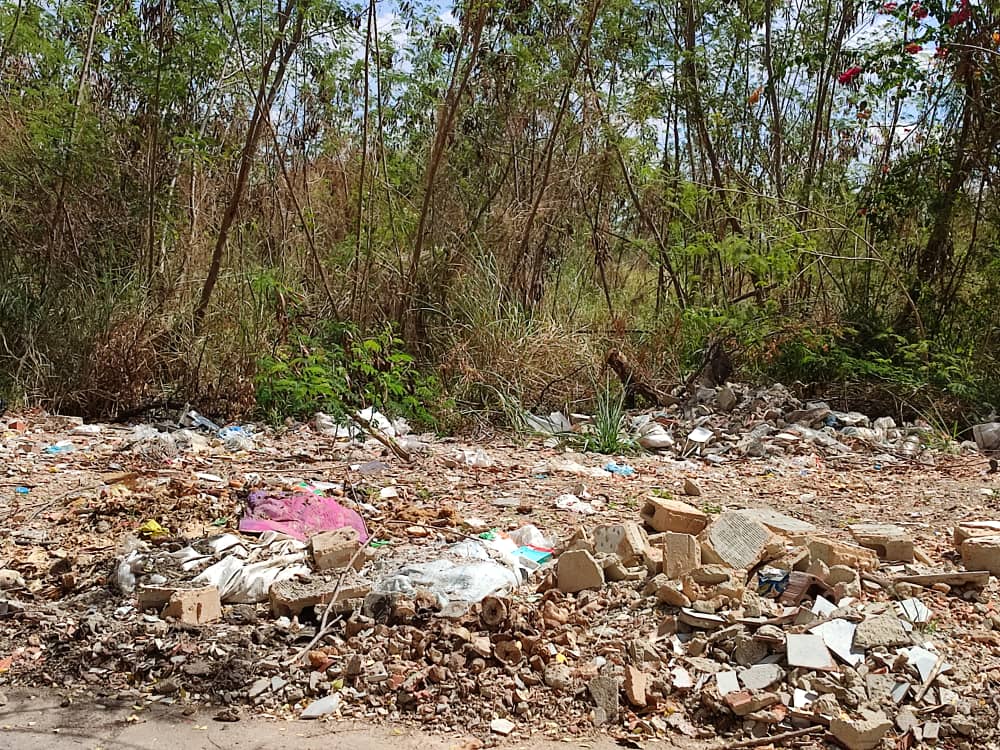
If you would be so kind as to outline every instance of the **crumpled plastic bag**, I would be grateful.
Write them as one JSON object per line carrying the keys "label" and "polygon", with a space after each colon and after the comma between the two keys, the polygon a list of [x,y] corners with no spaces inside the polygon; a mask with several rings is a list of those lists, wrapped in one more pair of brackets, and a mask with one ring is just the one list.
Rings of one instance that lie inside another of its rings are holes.
{"label": "crumpled plastic bag", "polygon": [[173,566],[190,573],[205,568],[193,581],[216,586],[224,603],[256,603],[268,600],[269,589],[274,582],[297,577],[308,577],[311,573],[307,563],[306,544],[273,531],[263,533],[257,542],[248,541],[233,534],[225,534],[199,541],[198,548],[188,546],[167,554],[161,550],[149,550],[149,546],[134,538],[127,540],[114,574],[114,581],[123,594],[132,594],[139,582],[160,585],[175,579],[147,573],[147,567],[163,569],[165,560],[172,560]]}
{"label": "crumpled plastic bag", "polygon": [[571,432],[573,428],[571,422],[567,416],[561,412],[553,412],[546,416],[535,415],[526,411],[520,414],[524,422],[529,429],[537,433],[544,434],[555,434]]}
{"label": "crumpled plastic bag", "polygon": [[[359,425],[349,418],[342,423],[322,412],[317,412],[312,421],[313,428],[318,432],[340,439],[359,440],[365,440],[368,436],[367,432]],[[405,419],[391,420],[380,412],[369,407],[358,412],[359,416],[370,424],[374,428],[390,438],[400,437],[409,433],[412,429]]]}
{"label": "crumpled plastic bag", "polygon": [[250,563],[234,555],[228,555],[205,570],[195,578],[195,582],[212,585],[218,588],[221,601],[225,603],[254,603],[266,601],[271,585],[278,581],[309,575],[311,570],[304,564],[305,552],[301,551],[263,560],[258,562]]}
{"label": "crumpled plastic bag", "polygon": [[548,547],[548,541],[536,527],[529,525],[510,533],[483,540],[466,540],[450,545],[444,550],[445,556],[427,562],[406,564],[374,585],[369,596],[374,599],[394,595],[412,598],[421,590],[429,592],[435,596],[442,615],[448,617],[460,616],[489,595],[512,590],[523,584],[537,564],[528,564],[519,554],[517,545],[537,542]]}
{"label": "crumpled plastic bag", "polygon": [[346,527],[355,528],[363,545],[368,539],[368,533],[363,518],[355,511],[344,507],[334,499],[309,493],[274,493],[264,490],[258,490],[250,493],[246,511],[239,524],[239,531],[250,533],[276,531],[304,542],[311,536],[324,531],[330,531]]}
{"label": "crumpled plastic bag", "polygon": [[514,571],[503,565],[490,560],[479,560],[457,563],[443,558],[429,562],[405,565],[393,575],[380,581],[371,591],[375,594],[401,594],[407,597],[414,597],[418,590],[426,590],[434,594],[444,615],[460,615],[487,596],[517,587],[520,583]]}

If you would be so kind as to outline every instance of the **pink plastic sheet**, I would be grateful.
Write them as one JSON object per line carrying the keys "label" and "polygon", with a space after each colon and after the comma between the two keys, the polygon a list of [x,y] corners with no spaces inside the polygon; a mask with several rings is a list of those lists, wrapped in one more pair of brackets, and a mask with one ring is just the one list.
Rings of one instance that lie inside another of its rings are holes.
{"label": "pink plastic sheet", "polygon": [[363,518],[355,511],[344,507],[334,499],[309,493],[272,493],[259,490],[250,493],[246,512],[240,521],[239,530],[250,533],[260,533],[266,531],[276,531],[303,541],[318,533],[348,527],[356,529],[362,544],[368,540],[368,534]]}

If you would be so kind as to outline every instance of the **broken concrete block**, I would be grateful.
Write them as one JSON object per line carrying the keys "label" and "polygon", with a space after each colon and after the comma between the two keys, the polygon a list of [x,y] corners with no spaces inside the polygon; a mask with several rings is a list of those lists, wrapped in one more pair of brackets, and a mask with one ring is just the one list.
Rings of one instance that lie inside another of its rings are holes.
{"label": "broken concrete block", "polygon": [[643,551],[643,559],[648,574],[652,576],[659,574],[662,570],[664,553],[662,547],[654,547],[647,544]]}
{"label": "broken concrete block", "polygon": [[1000,521],[972,521],[961,523],[953,529],[953,542],[956,550],[961,550],[961,547],[965,540],[974,536],[990,536],[1000,534]]}
{"label": "broken concrete block", "polygon": [[936,743],[939,738],[940,727],[940,723],[933,721],[929,721],[924,723],[922,730],[923,730],[923,741],[931,744]]}
{"label": "broken concrete block", "polygon": [[708,613],[700,612],[690,608],[682,608],[678,617],[679,621],[697,629],[713,630],[722,627],[727,624],[727,620],[718,615]]}
{"label": "broken concrete block", "polygon": [[729,692],[724,695],[724,702],[736,716],[743,716],[753,711],[752,705],[753,697],[749,691],[739,691],[737,692]]}
{"label": "broken concrete block", "polygon": [[862,709],[860,718],[845,718],[838,716],[834,716],[830,725],[830,730],[834,737],[849,750],[872,750],[879,746],[883,737],[892,727],[892,723],[882,711],[874,711],[866,709]]}
{"label": "broken concrete block", "polygon": [[[356,529],[349,527],[345,527],[336,530],[319,533],[311,537],[309,541],[311,550],[316,567],[319,571],[342,569],[348,566],[360,548],[360,539]],[[354,565],[355,569],[359,569],[364,565],[364,556],[358,555]]]}
{"label": "broken concrete block", "polygon": [[695,481],[689,478],[684,478],[683,490],[685,495],[693,497],[697,497],[701,496],[701,489]]}
{"label": "broken concrete block", "polygon": [[976,536],[966,539],[961,546],[962,562],[969,571],[988,571],[991,575],[1000,576],[1000,534],[988,536]]}
{"label": "broken concrete block", "polygon": [[861,594],[861,581],[858,572],[854,568],[842,565],[835,565],[830,568],[825,579],[827,584],[832,587],[836,600],[840,600],[847,597],[859,598]]}
{"label": "broken concrete block", "polygon": [[370,592],[370,586],[359,580],[353,581],[346,579],[338,590],[337,581],[326,581],[322,580],[310,581],[285,580],[273,583],[269,591],[269,597],[272,610],[275,616],[291,616],[299,614],[308,607],[328,604],[333,601],[337,604],[345,604],[354,600],[365,599]]}
{"label": "broken concrete block", "polygon": [[708,516],[700,510],[686,503],[671,499],[652,497],[646,500],[644,505],[640,512],[640,516],[645,524],[657,531],[664,532],[668,531],[696,535],[702,531],[708,524]]}
{"label": "broken concrete block", "polygon": [[517,726],[512,721],[502,718],[495,718],[490,723],[490,731],[503,736],[509,736]]}
{"label": "broken concrete block", "polygon": [[756,618],[760,617],[764,614],[765,608],[764,600],[756,591],[750,590],[744,590],[741,598],[740,605],[743,610],[743,616],[747,618]]}
{"label": "broken concrete block", "polygon": [[769,561],[767,565],[781,570],[794,571],[802,571],[807,570],[810,564],[810,555],[803,542],[803,546],[798,546],[786,547],[783,554]]}
{"label": "broken concrete block", "polygon": [[695,536],[684,533],[666,532],[662,537],[661,545],[662,553],[662,572],[672,579],[680,578],[702,565],[701,552],[701,545]]}
{"label": "broken concrete block", "polygon": [[774,532],[792,537],[811,533],[815,531],[815,525],[766,507],[757,507],[737,510],[732,512],[742,515],[747,518],[762,524]]}
{"label": "broken concrete block", "polygon": [[700,586],[708,586],[717,585],[730,580],[733,570],[725,565],[715,564],[700,566],[690,572],[690,577],[694,583]]}
{"label": "broken concrete block", "polygon": [[557,570],[558,588],[565,593],[575,593],[583,590],[601,588],[604,584],[605,580],[603,568],[587,550],[578,549],[564,552],[558,557]]}
{"label": "broken concrete block", "polygon": [[699,536],[701,544],[703,561],[714,564],[722,564],[734,568],[750,569],[763,560],[780,555],[783,551],[783,545],[779,539],[773,535],[767,527],[736,512],[726,512],[718,516]]}
{"label": "broken concrete block", "polygon": [[633,666],[626,666],[624,680],[624,689],[628,700],[633,706],[641,708],[647,706],[647,677],[641,670]]}
{"label": "broken concrete block", "polygon": [[170,617],[189,625],[200,625],[221,619],[221,602],[218,588],[214,586],[208,586],[195,589],[179,589],[174,591],[163,610],[163,617]]}
{"label": "broken concrete block", "polygon": [[780,696],[775,693],[763,693],[755,695],[748,691],[728,692],[724,697],[724,703],[738,716],[744,716],[780,702]]}
{"label": "broken concrete block", "polygon": [[631,522],[626,523],[602,525],[594,529],[593,534],[595,553],[599,555],[604,554],[616,554],[625,566],[633,566],[643,560],[643,554],[647,544],[646,535],[644,531],[638,524]]}
{"label": "broken concrete block", "polygon": [[[891,698],[897,685],[895,677],[891,674],[884,674],[870,673],[865,676],[865,685],[869,700],[878,703]],[[904,713],[899,714],[896,719],[898,723],[904,715]]]}
{"label": "broken concrete block", "polygon": [[858,624],[854,634],[853,646],[857,648],[866,648],[882,646],[907,646],[912,645],[912,641],[899,618],[891,614],[885,614],[867,619]]}
{"label": "broken concrete block", "polygon": [[681,607],[687,607],[691,604],[690,600],[678,586],[676,582],[668,582],[657,588],[655,594],[659,602],[672,606]]}
{"label": "broken concrete block", "polygon": [[601,675],[592,679],[588,683],[588,689],[595,703],[593,722],[596,727],[608,723],[614,724],[618,722],[619,709],[619,683],[615,678],[605,675]]}
{"label": "broken concrete block", "polygon": [[647,580],[641,592],[643,596],[653,596],[659,588],[670,583],[670,579],[665,574],[657,574]]}
{"label": "broken concrete block", "polygon": [[138,605],[139,611],[144,611],[152,609],[159,613],[178,589],[177,587],[173,586],[140,585],[137,590]]}
{"label": "broken concrete block", "polygon": [[826,581],[826,578],[829,576],[830,568],[826,563],[821,560],[817,560],[813,561],[810,559],[809,563],[805,570],[807,574]]}
{"label": "broken concrete block", "polygon": [[891,524],[853,524],[849,529],[856,542],[863,547],[874,550],[880,559],[893,562],[912,562],[914,558],[914,542],[912,537],[901,527]]}
{"label": "broken concrete block", "polygon": [[821,635],[812,634],[802,634],[788,633],[786,637],[786,654],[789,667],[800,667],[812,670],[834,671],[838,668]]}
{"label": "broken concrete block", "polygon": [[990,575],[989,571],[960,571],[935,574],[901,575],[896,576],[892,579],[894,583],[911,583],[932,588],[943,585],[948,586],[967,586],[977,588],[982,588],[988,585]]}
{"label": "broken concrete block", "polygon": [[647,570],[642,567],[628,567],[615,555],[605,555],[597,559],[604,572],[605,579],[611,581],[641,581],[647,576]]}
{"label": "broken concrete block", "polygon": [[721,697],[739,691],[738,675],[735,671],[728,670],[715,673],[716,687]]}
{"label": "broken concrete block", "polygon": [[744,667],[750,667],[768,656],[768,648],[766,644],[756,640],[746,633],[742,633],[737,635],[731,656],[733,661],[737,664]]}
{"label": "broken concrete block", "polygon": [[784,678],[785,672],[778,664],[758,664],[739,671],[738,674],[740,681],[747,690],[754,691],[762,691]]}
{"label": "broken concrete block", "polygon": [[[741,603],[745,592],[745,571],[730,569],[720,565],[710,565],[697,568],[681,580],[683,593],[692,601],[698,602],[694,608],[701,608],[705,611],[714,611],[727,602],[734,605]],[[714,605],[708,609],[703,608],[710,604]]]}
{"label": "broken concrete block", "polygon": [[830,567],[837,565],[843,565],[861,570],[872,571],[878,569],[878,557],[874,551],[863,547],[826,538],[813,538],[808,541],[807,545],[813,562],[820,561]]}

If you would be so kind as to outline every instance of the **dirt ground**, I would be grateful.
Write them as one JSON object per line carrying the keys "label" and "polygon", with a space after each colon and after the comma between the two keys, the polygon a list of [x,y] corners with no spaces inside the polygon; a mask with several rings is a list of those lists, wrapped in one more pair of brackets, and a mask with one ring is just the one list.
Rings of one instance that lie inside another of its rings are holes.
{"label": "dirt ground", "polygon": [[[174,705],[134,712],[130,703],[151,692],[119,669],[88,676],[89,642],[78,626],[95,612],[109,612],[126,599],[111,588],[110,577],[124,541],[152,518],[178,537],[192,539],[236,527],[244,492],[263,483],[293,486],[297,480],[343,482],[344,496],[378,509],[368,521],[390,548],[429,556],[451,536],[447,530],[471,535],[484,528],[514,529],[531,522],[553,541],[565,540],[578,526],[635,519],[640,503],[652,493],[682,496],[685,480],[694,480],[702,495],[684,498],[711,514],[734,508],[767,506],[812,523],[836,538],[848,539],[847,524],[882,520],[906,527],[924,553],[942,569],[956,567],[951,532],[959,519],[1000,519],[1000,481],[980,456],[928,452],[916,460],[889,461],[869,451],[829,457],[809,445],[762,459],[733,459],[716,465],[695,459],[679,460],[648,454],[616,457],[636,470],[629,478],[602,470],[610,457],[576,453],[535,440],[495,434],[463,441],[426,437],[412,464],[405,464],[373,441],[348,445],[303,426],[258,436],[253,450],[233,452],[220,445],[159,455],[129,445],[132,427],[104,426],[98,435],[72,435],[73,424],[26,413],[24,431],[7,431],[0,441],[0,568],[16,569],[26,579],[25,589],[8,591],[41,615],[0,622],[0,690],[7,693],[0,744],[19,750],[38,747],[151,747],[168,736],[186,747],[319,747],[335,731],[338,742],[360,750],[425,746],[467,749],[461,715],[418,723],[442,735],[425,735],[412,729],[415,722],[359,709],[361,724],[308,724],[267,719],[267,707],[249,707],[235,725],[212,721],[220,696],[188,692],[164,702]],[[926,589],[919,594],[934,614],[935,638],[956,665],[955,685],[1000,668],[1000,644],[990,633],[991,619],[999,612],[996,579],[976,602]],[[587,707],[579,708],[566,726],[560,726],[559,709],[538,708],[538,715],[503,741],[535,748],[559,740],[596,748],[611,747],[608,736],[584,729]],[[585,515],[556,508],[556,499],[567,492],[592,499],[598,513]],[[468,466],[463,453],[481,450],[489,457],[489,467]],[[123,708],[106,709],[94,704],[119,693]],[[72,441],[72,451],[45,451],[62,440]],[[671,741],[696,743],[672,731]],[[287,719],[295,714],[287,705],[278,715]],[[60,701],[71,694],[73,703],[60,709]]]}
{"label": "dirt ground", "polygon": [[[38,695],[19,690],[0,711],[0,746],[8,750],[161,750],[166,743],[187,750],[325,750],[334,742],[339,750],[469,750],[475,743],[469,736],[458,733],[446,735],[434,734],[407,726],[381,726],[357,721],[337,722],[288,721],[264,717],[255,717],[236,723],[216,723],[209,714],[177,708],[157,708],[138,714],[130,708],[106,708],[89,703],[65,705],[63,699],[50,690]],[[531,738],[514,741],[506,745],[512,750],[555,750],[568,747],[581,747],[590,750],[613,750],[621,746],[607,735],[599,735],[573,743]],[[700,750],[717,747],[719,743],[697,742],[683,737],[667,741],[645,743],[647,750],[678,748],[682,750]]]}

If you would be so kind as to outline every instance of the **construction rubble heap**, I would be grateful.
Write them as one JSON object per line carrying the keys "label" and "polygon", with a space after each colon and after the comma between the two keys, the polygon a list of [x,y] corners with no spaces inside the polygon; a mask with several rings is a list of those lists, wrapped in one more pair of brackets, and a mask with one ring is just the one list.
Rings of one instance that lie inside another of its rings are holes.
{"label": "construction rubble heap", "polygon": [[[192,412],[179,424],[121,428],[38,414],[7,419],[0,444],[7,475],[0,478],[0,688],[58,686],[69,699],[140,708],[153,703],[210,704],[221,722],[256,712],[284,718],[418,723],[433,731],[469,734],[488,744],[539,734],[565,739],[598,731],[637,741],[681,735],[708,746],[837,745],[853,750],[883,747],[988,747],[1000,742],[1000,519],[979,445],[929,447],[929,431],[748,392],[732,396],[716,390],[681,416],[647,415],[632,426],[658,455],[608,457],[569,452],[559,438],[579,421],[554,414],[535,426],[543,444],[478,446],[406,434],[405,426],[367,413],[368,435],[324,421],[276,433],[247,426],[221,428]],[[918,490],[937,464],[957,467],[978,490],[967,508],[956,501],[921,516]],[[852,504],[847,498],[872,482],[902,482],[919,470],[912,496]],[[420,457],[408,466],[386,447],[389,441]],[[863,468],[836,468],[843,457]]]}

